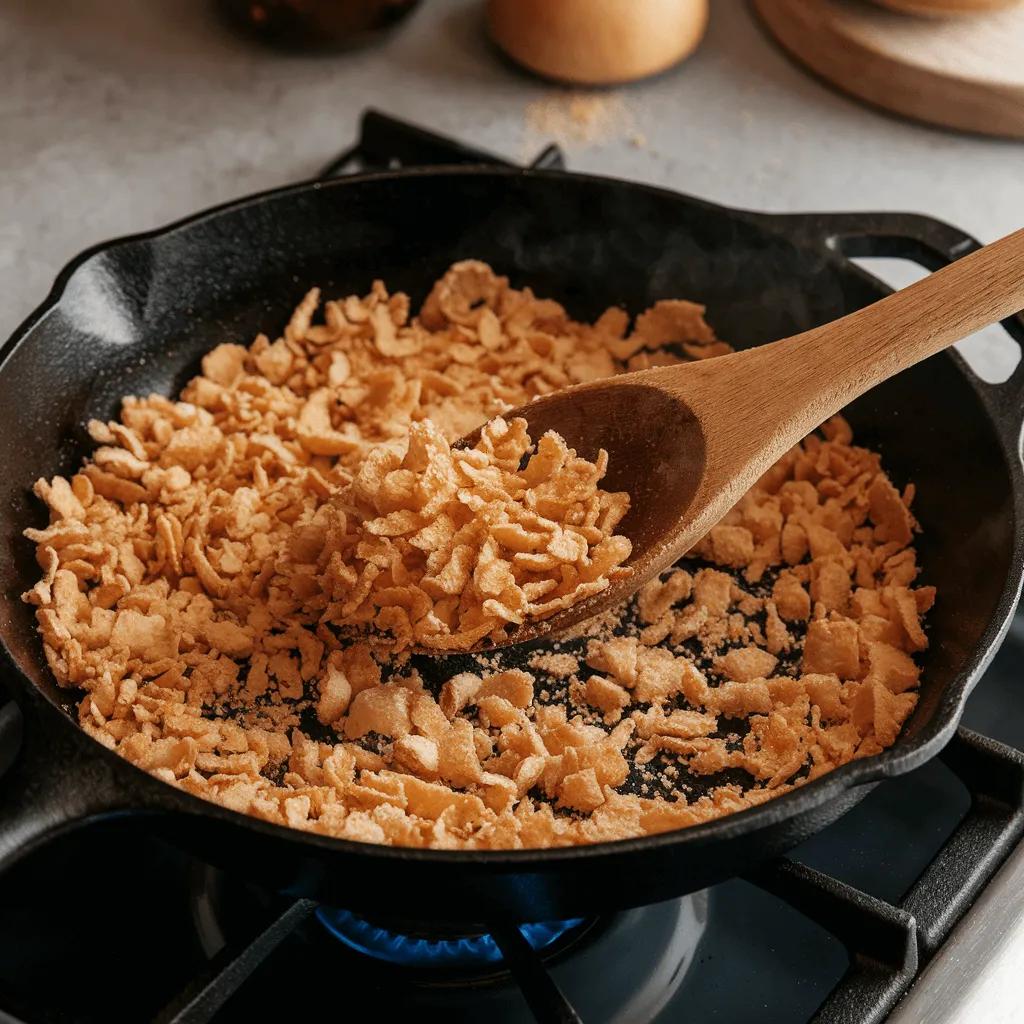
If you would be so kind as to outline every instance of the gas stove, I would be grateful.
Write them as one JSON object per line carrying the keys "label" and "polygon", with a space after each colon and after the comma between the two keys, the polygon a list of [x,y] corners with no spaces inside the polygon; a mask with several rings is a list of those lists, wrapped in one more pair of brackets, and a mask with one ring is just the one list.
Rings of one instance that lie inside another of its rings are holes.
{"label": "gas stove", "polygon": [[[1020,616],[968,704],[963,725],[943,755],[909,775],[884,782],[839,821],[756,873],[677,900],[593,918],[510,926],[484,922],[453,933],[419,921],[376,920],[260,889],[241,877],[190,859],[131,820],[106,821],[72,833],[29,856],[0,880],[0,1024],[145,1022],[183,1024],[305,1018],[328,1013],[352,1019],[538,1022],[756,1021],[760,1024],[857,1024],[887,1020],[896,1024],[1017,1020],[1017,961],[1024,943],[1024,754],[1024,616]],[[359,142],[323,173],[399,164],[501,161],[409,126],[370,113]],[[0,700],[0,772],[9,763],[4,724],[14,721]],[[561,153],[550,146],[534,165],[560,166]]]}

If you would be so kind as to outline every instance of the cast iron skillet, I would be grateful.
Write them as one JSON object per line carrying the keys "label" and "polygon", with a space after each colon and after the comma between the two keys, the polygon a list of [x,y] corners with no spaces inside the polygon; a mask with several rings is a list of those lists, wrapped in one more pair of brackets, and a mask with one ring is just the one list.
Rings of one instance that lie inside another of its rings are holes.
{"label": "cast iron skillet", "polygon": [[[849,255],[904,256],[933,269],[978,245],[959,231],[921,216],[863,214],[776,216],[733,211],[659,189],[560,172],[463,168],[402,171],[286,188],[233,203],[153,233],[103,245],[78,257],[61,273],[51,295],[0,351],[0,521],[0,625],[7,681],[24,718],[22,750],[0,785],[0,870],[52,836],[92,818],[115,815],[149,816],[153,827],[207,861],[241,870],[268,886],[366,913],[449,922],[551,920],[662,900],[751,869],[836,819],[881,779],[911,770],[937,753],[953,734],[967,696],[1001,641],[1021,585],[1024,488],[1019,449],[1024,368],[999,388],[979,382],[955,353],[938,355],[866,395],[847,410],[859,441],[880,451],[897,483],[915,480],[925,580],[938,586],[919,704],[895,746],[756,808],[688,830],[589,847],[515,852],[447,852],[380,847],[304,834],[244,816],[177,791],[116,756],[78,730],[42,656],[31,609],[18,599],[39,572],[21,530],[46,520],[29,491],[36,477],[71,472],[90,448],[82,427],[90,417],[110,418],[124,394],[175,393],[197,369],[201,355],[221,341],[249,342],[260,329],[277,330],[311,283],[331,294],[364,293],[376,276],[420,302],[433,281],[452,261],[475,256],[544,296],[557,297],[578,318],[592,318],[613,302],[638,312],[660,297],[687,297],[704,303],[717,334],[741,348],[800,332],[876,300],[888,289],[845,259]],[[1017,340],[1024,338],[1020,323],[1006,323]]]}

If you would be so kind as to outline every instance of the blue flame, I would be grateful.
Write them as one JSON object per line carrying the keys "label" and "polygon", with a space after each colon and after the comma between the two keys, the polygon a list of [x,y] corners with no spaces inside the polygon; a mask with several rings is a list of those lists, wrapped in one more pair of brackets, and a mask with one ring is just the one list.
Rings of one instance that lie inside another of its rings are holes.
{"label": "blue flame", "polygon": [[[497,943],[490,935],[441,940],[407,936],[378,927],[344,910],[320,907],[316,915],[330,932],[351,948],[381,961],[405,966],[462,967],[501,963],[503,958]],[[571,929],[582,923],[583,919],[573,919],[568,921],[534,923],[520,926],[524,936],[533,948],[539,950],[548,946]]]}

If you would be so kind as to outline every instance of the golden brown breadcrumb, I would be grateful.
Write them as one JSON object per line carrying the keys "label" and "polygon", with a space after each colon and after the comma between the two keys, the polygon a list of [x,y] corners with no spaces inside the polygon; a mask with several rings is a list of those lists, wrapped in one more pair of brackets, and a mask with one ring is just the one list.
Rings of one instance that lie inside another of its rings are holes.
{"label": "golden brown breadcrumb", "polygon": [[725,351],[693,303],[663,300],[635,320],[613,307],[591,325],[574,322],[557,303],[514,288],[483,264],[469,261],[450,268],[413,319],[408,298],[376,283],[368,296],[327,302],[318,323],[319,293],[310,292],[278,339],[217,346],[180,398],[125,398],[119,422],[89,424],[98,449],[75,476],[36,484],[51,513],[48,527],[28,531],[44,575],[29,592],[49,663],[59,683],[78,693],[80,725],[98,741],[170,784],[243,813],[330,836],[397,845],[487,849],[581,844],[666,831],[750,807],[893,742],[915,703],[931,588],[917,586],[910,490],[897,492],[873,453],[854,446],[849,426],[838,417],[783,457],[685,560],[580,638],[536,650],[441,658],[378,654],[339,635],[346,624],[367,622],[417,642],[507,621],[547,602],[570,600],[626,558],[613,533],[626,500],[597,488],[602,469],[543,439],[525,469],[526,438],[518,423],[495,423],[480,452],[456,454],[449,442],[532,398],[574,382]]}

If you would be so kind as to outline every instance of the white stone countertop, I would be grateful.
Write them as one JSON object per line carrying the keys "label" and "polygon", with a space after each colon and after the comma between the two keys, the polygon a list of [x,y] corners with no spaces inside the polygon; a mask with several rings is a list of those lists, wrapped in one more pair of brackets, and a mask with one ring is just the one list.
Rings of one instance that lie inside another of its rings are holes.
{"label": "white stone countertop", "polygon": [[[428,0],[385,44],[356,54],[317,58],[281,56],[237,39],[223,29],[205,0],[5,0],[0,11],[0,339],[42,299],[58,269],[82,248],[113,236],[152,228],[213,204],[308,176],[353,140],[360,111],[370,105],[513,158],[538,150],[544,141],[531,126],[527,105],[552,96],[552,87],[517,72],[497,57],[482,32],[482,0]],[[743,0],[714,0],[709,33],[696,55],[669,73],[618,92],[631,128],[601,143],[566,146],[571,167],[664,185],[728,205],[777,211],[878,209],[923,212],[950,221],[987,242],[1024,224],[1024,145],[946,132],[897,119],[859,105],[800,71],[770,42]],[[993,376],[1012,365],[1016,356],[981,338],[975,348]],[[882,270],[897,285],[913,279],[915,272],[891,266]]]}

